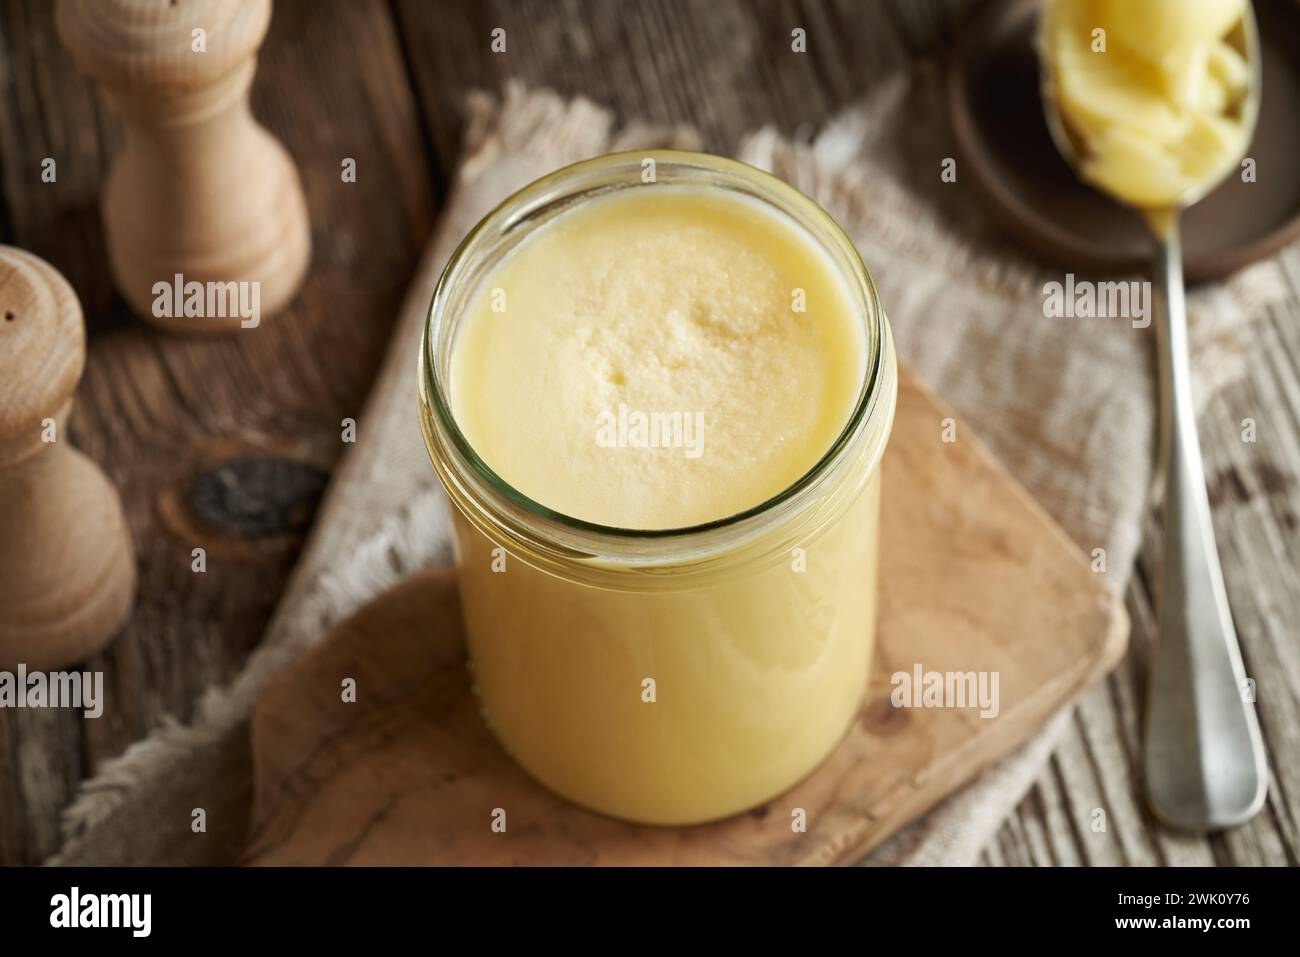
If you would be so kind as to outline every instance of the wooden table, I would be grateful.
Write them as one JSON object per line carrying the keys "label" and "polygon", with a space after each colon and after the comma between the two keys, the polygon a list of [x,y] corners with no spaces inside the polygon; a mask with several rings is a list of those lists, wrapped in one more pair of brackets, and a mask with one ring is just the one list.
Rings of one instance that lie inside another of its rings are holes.
{"label": "wooden table", "polygon": [[[104,466],[123,493],[139,555],[140,589],[135,615],[124,633],[87,667],[106,672],[107,693],[117,706],[92,722],[68,711],[0,711],[0,863],[37,863],[60,845],[59,814],[83,779],[169,716],[186,721],[205,687],[231,679],[256,644],[289,574],[331,469],[344,451],[339,422],[358,413],[381,357],[396,309],[457,161],[464,92],[515,77],[610,104],[620,117],[694,124],[710,150],[729,153],[742,133],[768,122],[791,134],[812,131],[888,73],[947,45],[973,0],[844,0],[834,3],[727,0],[436,2],[421,0],[279,0],[253,91],[254,110],[298,159],[313,219],[314,261],[308,284],[290,311],[250,337],[183,338],[160,335],[130,316],[108,280],[96,200],[110,158],[121,143],[121,128],[60,48],[47,0],[0,0],[0,241],[31,249],[62,270],[82,297],[91,338],[88,365],[71,426],[73,441]],[[1296,863],[1300,845],[1300,534],[1300,253],[1289,257],[1292,301],[1258,316],[1251,377],[1216,397],[1201,423],[1219,542],[1249,671],[1259,682],[1259,708],[1274,773],[1268,804],[1250,825],[1208,840],[1175,837],[1157,828],[1140,802],[1138,712],[1150,633],[1151,554],[1145,555],[1128,599],[1135,633],[1130,658],[1082,705],[1052,763],[983,856],[987,863]],[[781,56],[796,25],[808,31],[810,56]],[[508,53],[491,54],[487,39],[496,26],[507,29]],[[1258,420],[1259,446],[1240,442],[1240,421]],[[208,573],[191,573],[190,550],[207,548]],[[357,183],[340,182],[340,161],[357,159]],[[57,184],[39,180],[44,157],[57,159]],[[1107,810],[1105,831],[1093,831],[1094,808]]]}

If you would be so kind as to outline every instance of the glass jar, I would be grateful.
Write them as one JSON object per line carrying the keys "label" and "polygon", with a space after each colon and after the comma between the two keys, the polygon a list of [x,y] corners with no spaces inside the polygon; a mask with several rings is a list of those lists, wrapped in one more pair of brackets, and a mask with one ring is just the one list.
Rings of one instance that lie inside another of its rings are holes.
{"label": "glass jar", "polygon": [[[873,283],[851,241],[819,206],[784,182],[744,164],[704,154],[654,151],[608,155],[556,171],[510,197],[475,226],[450,259],[433,297],[420,356],[421,421],[429,451],[452,504],[460,597],[473,673],[485,718],[507,751],[538,780],[572,801],[619,818],[648,823],[683,824],[720,818],[762,803],[797,783],[826,757],[858,714],[874,647],[881,462],[896,404],[897,372],[891,335]],[[458,324],[481,281],[519,242],[572,206],[618,189],[642,188],[646,160],[654,160],[655,182],[740,192],[788,217],[826,251],[846,281],[865,329],[865,373],[852,415],[829,451],[793,485],[748,511],[689,528],[648,531],[601,526],[554,512],[506,484],[468,445],[452,413],[448,387]]]}

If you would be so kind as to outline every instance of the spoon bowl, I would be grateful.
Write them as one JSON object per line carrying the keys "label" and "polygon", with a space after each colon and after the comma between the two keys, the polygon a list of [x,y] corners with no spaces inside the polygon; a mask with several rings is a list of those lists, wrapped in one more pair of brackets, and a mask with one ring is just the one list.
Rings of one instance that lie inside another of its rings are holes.
{"label": "spoon bowl", "polygon": [[[1244,0],[1242,16],[1226,39],[1243,55],[1249,71],[1247,90],[1236,119],[1243,131],[1241,152],[1225,163],[1215,176],[1208,177],[1183,191],[1175,208],[1180,211],[1198,202],[1214,190],[1245,156],[1258,120],[1262,86],[1261,48],[1257,22],[1251,0]],[[1060,109],[1048,46],[1046,9],[1058,0],[1045,0],[1044,11],[1038,23],[1037,52],[1040,64],[1040,95],[1047,127],[1052,140],[1061,156],[1079,178],[1125,205],[1132,205],[1089,179],[1085,172],[1083,161],[1088,151],[1082,138],[1076,135]],[[1168,217],[1169,211],[1134,207],[1147,216]]]}

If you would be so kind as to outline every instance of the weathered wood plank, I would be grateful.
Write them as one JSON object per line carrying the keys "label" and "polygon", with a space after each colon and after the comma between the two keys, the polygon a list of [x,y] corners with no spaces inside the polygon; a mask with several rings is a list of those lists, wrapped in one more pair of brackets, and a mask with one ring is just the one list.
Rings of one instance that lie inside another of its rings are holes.
{"label": "weathered wood plank", "polygon": [[[701,132],[705,149],[727,152],[744,133],[771,122],[787,133],[811,132],[878,80],[922,52],[933,52],[952,36],[961,16],[974,0],[910,0],[906,3],[798,3],[791,0],[649,0],[637,3],[610,3],[599,0],[521,0],[517,2],[461,0],[439,5],[439,15],[431,17],[427,0],[394,0],[407,43],[416,87],[440,159],[449,166],[456,154],[460,131],[460,106],[468,89],[498,90],[511,77],[569,95],[583,95],[612,108],[619,120],[636,119],[665,124],[690,123]],[[790,32],[798,26],[807,32],[808,53],[792,52]],[[505,30],[506,52],[491,52],[492,30]]]}
{"label": "weathered wood plank", "polygon": [[[108,700],[104,718],[86,723],[72,714],[0,714],[0,861],[35,863],[58,847],[58,813],[82,778],[170,714],[185,719],[204,689],[233,676],[256,643],[278,598],[328,472],[341,453],[340,419],[357,414],[385,348],[388,329],[432,220],[431,176],[391,14],[380,1],[278,4],[253,91],[253,112],[280,138],[298,162],[312,215],[314,256],[309,280],[291,310],[257,327],[217,339],[162,336],[128,315],[107,278],[96,202],[99,186],[120,136],[119,124],[72,66],[53,32],[52,4],[3,0],[4,55],[0,62],[0,184],[5,211],[3,239],[48,258],[69,277],[82,299],[92,334],[87,369],[70,426],[73,441],[103,466],[122,491],[139,557],[140,585],[135,615],[123,634],[87,667],[105,671]],[[57,158],[57,183],[39,183],[40,159]],[[208,573],[192,573],[190,551],[207,548]],[[357,160],[357,182],[343,183],[340,164],[346,156]]]}
{"label": "weathered wood plank", "polygon": [[[1297,865],[1300,808],[1300,658],[1300,536],[1297,532],[1300,498],[1300,300],[1262,310],[1250,329],[1253,345],[1250,376],[1215,395],[1202,415],[1200,429],[1225,579],[1249,675],[1257,682],[1257,705],[1272,768],[1268,802],[1260,815],[1246,826],[1207,839],[1175,835],[1159,827],[1143,805],[1139,753],[1143,693],[1152,632],[1151,601],[1145,585],[1158,566],[1159,552],[1152,525],[1128,603],[1133,626],[1130,656],[1102,687],[1087,698],[1053,762],[1059,775],[1045,775],[1017,812],[1041,819],[1060,846],[1074,845],[1079,861],[1092,864],[1166,864]],[[1107,807],[1108,832],[1094,835],[1087,830],[1089,806]],[[999,844],[1014,846],[1006,854],[1023,853],[1023,830],[1008,824],[999,835]],[[1242,441],[1242,419],[1255,418],[1259,437],[1254,444]],[[1069,825],[1045,812],[1059,798],[1067,809]],[[1300,249],[1287,253],[1294,281]]]}
{"label": "weathered wood plank", "polygon": [[[186,498],[190,479],[242,451],[305,463],[300,489],[326,474],[339,453],[337,419],[354,413],[382,351],[384,334],[429,221],[431,204],[459,150],[463,96],[470,88],[498,89],[507,76],[592,97],[626,118],[696,125],[707,148],[726,152],[745,131],[771,121],[791,136],[811,132],[887,72],[944,44],[975,0],[799,1],[663,0],[634,4],[581,0],[329,2],[279,1],[254,91],[254,109],[298,158],[312,208],[317,261],[299,305],[258,339],[193,342],[152,335],[126,314],[108,282],[95,201],[107,163],[120,141],[119,127],[61,53],[47,2],[0,0],[0,239],[34,249],[67,274],[84,301],[93,341],[72,434],[126,491],[143,572],[137,621],[94,667],[105,667],[112,706],[97,724],[50,713],[0,714],[0,862],[36,861],[57,844],[57,812],[81,777],[170,712],[185,717],[204,685],[232,674],[257,639],[292,562],[301,524],[265,536],[222,536],[205,580],[188,573],[188,549],[197,529]],[[1212,486],[1225,490],[1215,510],[1228,583],[1275,768],[1268,808],[1250,828],[1208,841],[1172,836],[1154,826],[1142,803],[1137,761],[1150,599],[1140,582],[1129,596],[1135,652],[1082,707],[1059,754],[985,855],[985,863],[1296,863],[1300,706],[1297,640],[1300,494],[1286,479],[1300,474],[1300,318],[1293,304],[1260,321],[1254,378],[1218,396],[1200,424]],[[253,468],[228,473],[271,514],[283,507]],[[359,183],[344,189],[337,165],[345,154],[358,158]],[[1243,447],[1238,422],[1248,415],[1259,420],[1260,443]],[[59,159],[59,184],[39,184],[39,162],[47,155]],[[796,25],[808,31],[808,55],[793,54],[788,37]],[[490,31],[507,29],[508,53],[490,53]],[[1300,302],[1300,249],[1286,258]],[[1108,808],[1107,831],[1090,830],[1093,807]]]}

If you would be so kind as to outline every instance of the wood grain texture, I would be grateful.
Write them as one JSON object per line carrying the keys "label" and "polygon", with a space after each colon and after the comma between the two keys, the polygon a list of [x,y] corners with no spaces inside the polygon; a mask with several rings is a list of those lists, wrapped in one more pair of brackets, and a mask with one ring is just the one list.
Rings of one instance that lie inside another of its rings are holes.
{"label": "wood grain texture", "polygon": [[[712,824],[683,828],[634,826],[588,812],[555,796],[530,779],[491,737],[471,688],[454,577],[445,570],[420,573],[375,600],[344,622],[317,649],[268,683],[253,719],[255,801],[250,859],[261,864],[849,864],[1034,733],[1050,715],[1097,680],[1123,656],[1128,627],[1123,610],[1077,548],[969,433],[958,444],[939,441],[940,423],[954,414],[901,367],[898,408],[884,464],[878,647],[860,714],[831,756],[808,778],[756,809]],[[891,675],[918,667],[937,672],[998,673],[998,713],[982,718],[978,708],[893,707]],[[489,829],[494,807],[508,814],[505,835]],[[345,678],[355,680],[356,702],[341,700]],[[806,813],[807,832],[791,827],[795,808]]]}
{"label": "wood grain texture", "polygon": [[[809,133],[887,72],[944,47],[976,0],[645,0],[637,3],[585,0],[278,0],[252,92],[254,113],[299,161],[314,227],[315,262],[300,300],[267,340],[179,344],[142,329],[113,293],[96,203],[109,158],[121,145],[121,129],[65,56],[45,0],[0,0],[0,241],[20,245],[51,261],[79,293],[91,336],[89,365],[72,422],[73,439],[123,488],[142,567],[141,604],[127,633],[92,664],[105,670],[111,708],[95,723],[50,710],[0,713],[0,863],[38,862],[59,844],[58,815],[81,779],[169,714],[185,719],[205,685],[231,677],[256,641],[282,587],[320,487],[338,456],[337,418],[354,413],[382,354],[385,334],[428,228],[431,207],[458,155],[464,92],[518,77],[612,105],[620,117],[695,124],[709,149],[727,151],[745,131],[772,122],[788,135]],[[1300,475],[1300,253],[1290,251],[1293,302],[1258,318],[1251,379],[1217,396],[1201,420],[1202,446],[1216,495],[1216,530],[1248,669],[1261,684],[1259,707],[1275,779],[1265,811],[1245,830],[1207,840],[1170,836],[1145,814],[1136,768],[1151,601],[1145,582],[1158,556],[1149,550],[1127,601],[1134,628],[1133,653],[1082,705],[1059,752],[986,854],[986,863],[1297,863],[1300,648],[1297,644],[1300,491],[1287,477]],[[200,582],[186,571],[192,524],[220,537],[225,555]],[[359,183],[340,191],[337,165],[344,154],[359,159]],[[788,36],[794,24],[808,29],[809,54],[789,56]],[[1261,442],[1244,447],[1238,424],[1246,415],[1259,418]],[[512,26],[507,54],[490,53],[488,31]],[[58,186],[39,182],[44,157],[58,158]],[[1090,829],[1095,808],[1108,810],[1106,831]],[[287,498],[270,476],[295,472]]]}
{"label": "wood grain texture", "polygon": [[[641,120],[665,124],[688,123],[700,131],[705,150],[728,153],[743,134],[770,123],[791,135],[811,135],[839,109],[919,54],[936,51],[954,34],[960,19],[978,0],[840,0],[802,3],[791,0],[656,0],[608,3],[603,0],[455,0],[437,4],[438,15],[432,15],[429,0],[392,0],[409,53],[414,83],[437,156],[446,164],[456,155],[460,129],[459,104],[468,88],[498,89],[511,76],[570,95],[584,95],[613,109],[618,121]],[[806,30],[808,53],[791,52],[791,30]],[[506,30],[506,52],[492,53],[489,45],[493,29]]]}
{"label": "wood grain texture", "polygon": [[[0,5],[0,238],[49,259],[71,281],[85,308],[90,335],[87,367],[70,425],[73,442],[100,464],[121,491],[139,558],[139,596],[133,618],[118,638],[85,666],[105,672],[105,714],[92,722],[66,711],[0,711],[0,862],[37,863],[59,847],[59,815],[82,779],[168,716],[185,721],[205,687],[231,679],[260,637],[294,561],[325,479],[342,452],[341,419],[357,415],[385,349],[387,334],[433,218],[433,199],[420,127],[390,12],[378,1],[277,4],[252,91],[253,114],[283,143],[299,164],[314,231],[312,270],[298,298],[274,321],[215,340],[164,336],[132,318],[109,281],[97,197],[110,158],[122,144],[120,126],[66,56],[54,32],[53,4],[3,1]],[[341,163],[347,156],[357,160],[357,182],[342,182]],[[57,182],[41,183],[42,158],[57,160]],[[195,547],[206,548],[207,573],[191,571]]]}
{"label": "wood grain texture", "polygon": [[[1227,590],[1248,675],[1257,682],[1257,706],[1270,766],[1269,794],[1264,809],[1248,825],[1206,838],[1175,834],[1159,826],[1142,801],[1140,747],[1146,668],[1154,633],[1151,589],[1160,557],[1154,517],[1128,599],[1133,631],[1131,654],[1102,685],[1085,698],[1066,737],[1043,776],[1001,832],[985,863],[1140,865],[1300,865],[1300,643],[1295,623],[1300,622],[1300,361],[1300,248],[1283,253],[1292,293],[1287,302],[1258,310],[1250,331],[1249,376],[1216,394],[1202,413],[1199,425],[1217,537]],[[1255,443],[1242,441],[1243,419],[1255,419],[1258,435]],[[1093,817],[1097,809],[1107,812],[1105,831],[1092,830]]]}

